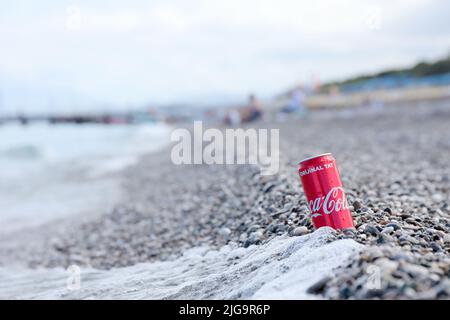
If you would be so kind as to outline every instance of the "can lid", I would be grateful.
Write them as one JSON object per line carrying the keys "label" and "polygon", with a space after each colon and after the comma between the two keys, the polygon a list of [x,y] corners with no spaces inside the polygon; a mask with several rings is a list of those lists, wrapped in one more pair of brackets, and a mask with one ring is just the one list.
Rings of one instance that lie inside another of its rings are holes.
{"label": "can lid", "polygon": [[325,153],[321,154],[314,156],[309,157],[304,159],[299,162],[299,164],[312,159],[320,157],[325,156],[331,155],[331,153]]}

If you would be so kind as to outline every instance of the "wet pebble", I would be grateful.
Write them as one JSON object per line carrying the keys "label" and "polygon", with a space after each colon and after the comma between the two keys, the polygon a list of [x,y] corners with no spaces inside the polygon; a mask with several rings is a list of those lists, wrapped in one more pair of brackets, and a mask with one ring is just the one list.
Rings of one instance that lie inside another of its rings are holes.
{"label": "wet pebble", "polygon": [[293,230],[292,235],[295,236],[299,236],[304,235],[308,233],[309,233],[309,232],[308,228],[307,228],[303,226],[298,226],[300,227],[297,227]]}

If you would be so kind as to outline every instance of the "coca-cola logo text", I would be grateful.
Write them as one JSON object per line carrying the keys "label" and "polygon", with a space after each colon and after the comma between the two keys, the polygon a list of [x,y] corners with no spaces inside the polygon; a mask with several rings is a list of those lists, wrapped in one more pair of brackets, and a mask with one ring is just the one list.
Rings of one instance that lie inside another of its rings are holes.
{"label": "coca-cola logo text", "polygon": [[318,197],[315,199],[308,202],[312,218],[317,217],[323,214],[318,212],[320,211],[326,214],[330,214],[334,212],[338,212],[342,210],[348,209],[349,207],[344,191],[342,187],[335,187],[330,189],[326,196]]}

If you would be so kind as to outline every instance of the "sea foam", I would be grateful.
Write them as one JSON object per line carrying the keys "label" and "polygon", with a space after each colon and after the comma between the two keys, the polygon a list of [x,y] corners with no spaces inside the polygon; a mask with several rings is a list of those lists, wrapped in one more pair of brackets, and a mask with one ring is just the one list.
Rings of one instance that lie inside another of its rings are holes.
{"label": "sea foam", "polygon": [[326,276],[332,275],[334,270],[343,265],[353,256],[362,250],[363,246],[350,239],[332,241],[334,230],[324,227],[311,234],[299,237],[279,236],[262,245],[245,248],[228,245],[217,250],[204,247],[192,248],[179,257],[170,261],[143,263],[128,267],[108,270],[99,270],[81,267],[79,289],[67,288],[67,282],[72,275],[63,269],[41,269],[37,270],[23,269],[0,268],[0,298],[55,299],[271,299],[313,299],[319,297],[306,293],[309,287]]}

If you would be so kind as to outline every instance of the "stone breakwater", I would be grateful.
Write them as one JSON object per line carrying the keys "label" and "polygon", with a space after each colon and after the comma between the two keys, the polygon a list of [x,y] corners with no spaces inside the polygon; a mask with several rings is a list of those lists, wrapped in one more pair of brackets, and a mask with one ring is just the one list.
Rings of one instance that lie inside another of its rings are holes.
{"label": "stone breakwater", "polygon": [[[280,173],[272,176],[260,176],[258,168],[251,166],[190,165],[178,167],[170,163],[170,149],[144,158],[141,162],[125,171],[123,179],[124,203],[111,212],[82,222],[61,223],[50,236],[43,236],[31,246],[24,246],[19,240],[8,246],[0,246],[0,263],[6,264],[11,262],[33,266],[59,267],[74,263],[101,269],[130,266],[140,262],[173,260],[190,248],[206,245],[219,248],[225,245],[249,246],[263,244],[280,235],[298,236],[313,232],[307,202],[301,189],[296,164],[300,159],[329,151],[335,155],[356,227],[356,232],[344,234],[338,232],[334,239],[352,238],[366,247],[361,254],[355,254],[348,264],[336,270],[333,277],[326,276],[310,287],[310,292],[328,298],[448,298],[450,294],[450,235],[450,160],[450,103],[438,105],[393,107],[376,113],[356,111],[312,113],[308,118],[280,123],[257,124],[262,127],[280,128]],[[366,286],[375,277],[375,285]]]}

